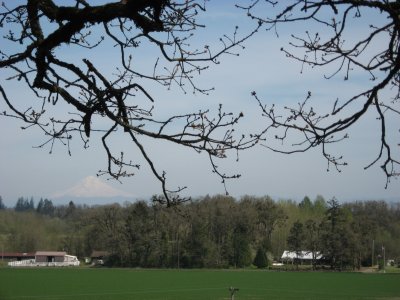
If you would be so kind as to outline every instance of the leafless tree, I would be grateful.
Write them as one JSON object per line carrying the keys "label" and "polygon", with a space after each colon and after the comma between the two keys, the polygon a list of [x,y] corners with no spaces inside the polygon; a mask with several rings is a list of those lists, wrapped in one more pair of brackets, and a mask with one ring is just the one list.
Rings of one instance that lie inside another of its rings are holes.
{"label": "leafless tree", "polygon": [[[258,102],[263,114],[268,120],[268,126],[265,131],[266,136],[272,134],[284,147],[276,147],[268,143],[264,145],[276,152],[287,153],[304,152],[315,147],[321,147],[323,155],[328,163],[328,169],[332,166],[338,170],[347,163],[340,154],[334,154],[328,149],[330,144],[337,143],[349,137],[348,130],[367,114],[374,114],[379,122],[378,130],[380,137],[378,154],[365,166],[365,170],[380,162],[387,179],[386,187],[392,177],[399,176],[399,140],[393,129],[393,118],[398,124],[398,117],[400,113],[399,98],[400,59],[399,55],[400,19],[400,1],[353,1],[329,0],[310,1],[306,0],[282,1],[255,0],[247,5],[237,6],[246,12],[249,17],[264,24],[268,30],[277,34],[286,25],[290,25],[291,41],[288,46],[280,49],[289,58],[299,62],[301,66],[301,72],[307,68],[319,68],[325,71],[325,79],[341,76],[346,80],[355,80],[361,76],[369,77],[362,91],[339,99],[332,88],[332,109],[326,113],[320,113],[311,105],[312,95],[311,91],[294,107],[284,107],[283,113],[274,105],[265,105],[256,92],[251,93]],[[307,24],[316,31],[307,31],[297,34],[295,24],[303,25]],[[363,34],[351,35],[354,25],[362,23]],[[283,143],[288,141],[292,144],[288,149]],[[297,141],[292,140],[293,136],[298,137]],[[396,124],[396,134],[400,127]]]}
{"label": "leafless tree", "polygon": [[[164,201],[169,205],[183,201],[178,194],[184,187],[171,190],[167,186],[165,172],[158,170],[143,143],[143,138],[166,141],[205,153],[209,156],[213,172],[217,174],[225,185],[225,180],[240,175],[228,175],[218,169],[216,159],[225,157],[228,151],[236,152],[250,147],[257,143],[259,136],[245,136],[233,130],[243,115],[224,112],[221,106],[215,113],[208,110],[179,115],[172,113],[170,117],[160,120],[154,117],[153,110],[156,100],[151,95],[152,91],[144,88],[143,82],[159,84],[169,89],[173,85],[185,92],[208,93],[210,89],[202,89],[195,84],[195,75],[201,73],[212,64],[219,64],[218,58],[224,54],[237,54],[235,49],[242,47],[242,43],[258,30],[262,23],[255,22],[253,31],[240,35],[237,27],[233,26],[231,35],[224,35],[220,40],[220,46],[217,50],[205,44],[201,49],[193,48],[190,44],[198,29],[204,26],[197,22],[198,15],[206,10],[205,1],[191,0],[127,0],[95,6],[84,0],[74,0],[62,7],[52,0],[28,0],[24,1],[6,1],[2,3],[0,14],[1,45],[0,50],[0,67],[10,74],[7,79],[16,82],[33,93],[33,100],[25,108],[13,91],[5,88],[5,84],[0,85],[0,92],[8,108],[2,115],[19,119],[26,123],[23,129],[32,127],[41,128],[47,139],[38,147],[49,147],[51,153],[55,142],[61,142],[69,149],[71,139],[76,135],[82,139],[84,147],[88,147],[89,137],[97,136],[93,132],[100,133],[109,164],[104,172],[99,170],[99,174],[108,174],[117,179],[133,175],[133,169],[139,169],[139,165],[127,159],[123,152],[117,151],[110,144],[110,139],[118,130],[123,131],[137,148],[162,187]],[[132,57],[140,47],[155,47],[158,53],[154,58],[154,64],[142,72]],[[108,47],[113,50],[109,54],[116,66],[111,76],[101,63],[95,63],[96,52],[100,47]],[[64,113],[51,114],[52,106],[63,106]],[[67,56],[71,52],[79,56],[79,63],[71,62]]]}

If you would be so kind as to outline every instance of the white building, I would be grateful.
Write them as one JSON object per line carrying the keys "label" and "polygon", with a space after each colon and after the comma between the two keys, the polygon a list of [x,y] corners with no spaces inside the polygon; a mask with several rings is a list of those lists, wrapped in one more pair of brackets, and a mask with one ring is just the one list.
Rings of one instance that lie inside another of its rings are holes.
{"label": "white building", "polygon": [[9,266],[14,267],[26,267],[33,266],[31,267],[40,266],[53,266],[57,267],[70,266],[79,266],[80,262],[76,256],[69,255],[65,252],[49,251],[36,251],[34,259],[30,259],[18,261],[12,261],[8,263]]}
{"label": "white building", "polygon": [[[287,262],[292,262],[296,260],[299,260],[303,262],[307,262],[311,263],[313,259],[313,255],[312,251],[299,251],[301,252],[289,251],[285,250],[282,255],[281,258],[282,261]],[[323,256],[319,253],[321,252],[316,252],[315,255],[315,260],[320,260],[322,257]]]}

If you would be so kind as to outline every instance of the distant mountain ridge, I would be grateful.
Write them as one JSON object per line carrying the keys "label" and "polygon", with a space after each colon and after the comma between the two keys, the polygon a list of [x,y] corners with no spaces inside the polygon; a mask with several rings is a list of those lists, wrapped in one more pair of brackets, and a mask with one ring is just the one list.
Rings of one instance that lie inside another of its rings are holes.
{"label": "distant mountain ridge", "polygon": [[56,198],[52,198],[54,204],[57,205],[67,205],[71,201],[76,205],[85,205],[89,206],[104,205],[118,203],[118,204],[131,203],[136,202],[139,198],[131,197],[118,196],[112,197],[86,197],[66,196]]}

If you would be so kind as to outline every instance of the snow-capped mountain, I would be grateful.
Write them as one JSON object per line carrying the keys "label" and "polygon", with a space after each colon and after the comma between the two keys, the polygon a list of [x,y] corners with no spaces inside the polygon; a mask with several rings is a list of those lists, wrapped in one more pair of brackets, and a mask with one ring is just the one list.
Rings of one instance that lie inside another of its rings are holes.
{"label": "snow-capped mountain", "polygon": [[58,192],[53,194],[51,198],[59,200],[66,199],[70,199],[76,202],[90,202],[88,204],[92,204],[93,200],[97,199],[96,204],[111,202],[122,202],[128,199],[132,201],[134,196],[130,194],[123,191],[119,190],[104,182],[98,178],[94,176],[88,176],[82,180],[72,187],[64,191]]}

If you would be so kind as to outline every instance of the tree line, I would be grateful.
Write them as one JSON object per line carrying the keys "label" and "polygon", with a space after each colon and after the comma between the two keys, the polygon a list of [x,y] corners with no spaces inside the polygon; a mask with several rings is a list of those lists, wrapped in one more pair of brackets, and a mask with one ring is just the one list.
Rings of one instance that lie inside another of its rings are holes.
{"label": "tree line", "polygon": [[[317,269],[323,264],[334,269],[358,268],[377,263],[384,246],[387,259],[400,259],[400,203],[387,203],[383,201],[358,201],[340,204],[335,198],[327,201],[320,195],[313,200],[306,196],[300,203],[290,200],[274,200],[269,197],[244,196],[239,199],[227,196],[218,195],[199,198],[175,207],[167,207],[158,201],[139,201],[131,203],[96,206],[76,205],[71,201],[68,205],[54,205],[50,199],[41,199],[36,206],[33,199],[19,198],[14,208],[6,208],[1,200],[0,221],[0,244],[5,251],[28,252],[39,250],[64,250],[81,258],[90,256],[93,250],[106,251],[109,255],[104,262],[110,266],[156,268],[241,268],[253,265],[262,269],[281,259],[284,249],[296,252],[309,251],[313,257],[312,266]],[[322,262],[316,259],[321,253],[323,257]]]}

